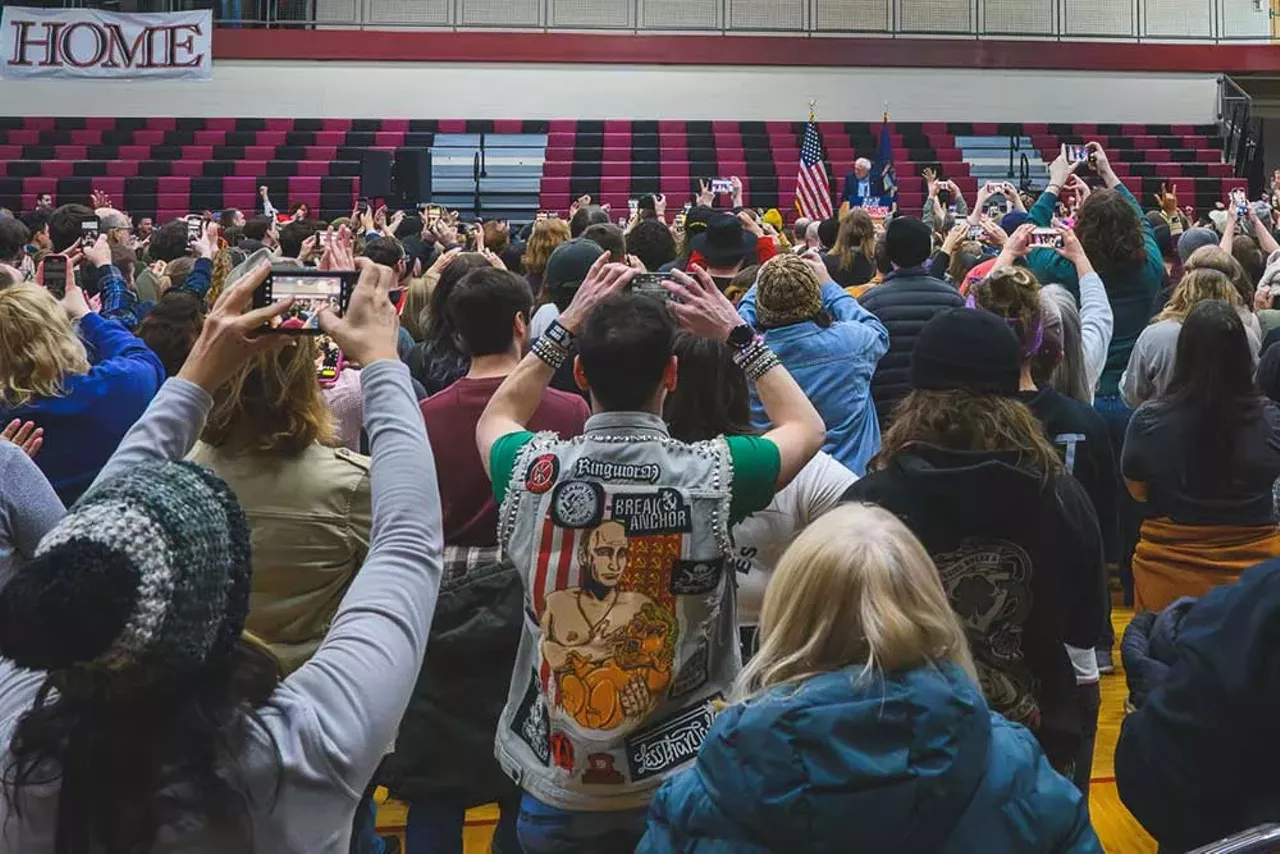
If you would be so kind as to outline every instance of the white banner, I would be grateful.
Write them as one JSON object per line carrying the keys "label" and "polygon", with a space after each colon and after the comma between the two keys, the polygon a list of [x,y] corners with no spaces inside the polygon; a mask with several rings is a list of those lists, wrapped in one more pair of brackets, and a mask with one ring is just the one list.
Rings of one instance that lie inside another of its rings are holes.
{"label": "white banner", "polygon": [[0,12],[0,79],[133,79],[156,78],[207,80],[212,78],[212,14],[211,10],[160,14],[122,14],[89,9],[62,9],[52,10],[5,6]]}

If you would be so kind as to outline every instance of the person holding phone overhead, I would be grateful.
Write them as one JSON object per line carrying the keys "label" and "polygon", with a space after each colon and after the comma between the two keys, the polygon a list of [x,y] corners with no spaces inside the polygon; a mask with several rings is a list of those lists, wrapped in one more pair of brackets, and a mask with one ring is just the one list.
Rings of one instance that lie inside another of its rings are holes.
{"label": "person holding phone overhead", "polygon": [[[90,310],[84,291],[74,283],[74,259],[48,255],[37,272],[38,284],[21,284],[0,290],[0,421],[34,421],[44,432],[44,448],[36,461],[65,505],[70,505],[84,492],[165,380],[165,370],[158,357],[123,326]],[[46,276],[46,271],[61,271],[61,282]],[[105,236],[97,242],[109,258]]]}

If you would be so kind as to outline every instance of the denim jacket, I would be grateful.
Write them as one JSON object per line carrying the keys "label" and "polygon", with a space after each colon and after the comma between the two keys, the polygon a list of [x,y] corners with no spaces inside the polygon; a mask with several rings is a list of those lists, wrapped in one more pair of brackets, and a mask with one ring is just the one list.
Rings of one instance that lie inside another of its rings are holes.
{"label": "denim jacket", "polygon": [[[827,282],[822,289],[823,307],[832,315],[833,323],[825,329],[811,320],[764,331],[764,338],[822,416],[828,430],[823,450],[860,476],[865,474],[867,464],[879,449],[881,434],[870,387],[877,363],[889,348],[889,334],[881,322],[834,282]],[[756,289],[754,285],[741,301],[739,312],[747,323],[756,326]],[[770,422],[753,386],[751,406],[752,425],[758,429],[768,428]]]}

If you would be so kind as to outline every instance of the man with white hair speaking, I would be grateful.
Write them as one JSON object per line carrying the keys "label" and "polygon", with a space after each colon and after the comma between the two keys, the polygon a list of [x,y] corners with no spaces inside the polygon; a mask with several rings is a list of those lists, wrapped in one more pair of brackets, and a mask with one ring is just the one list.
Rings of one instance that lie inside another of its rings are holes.
{"label": "man with white hair speaking", "polygon": [[844,180],[842,202],[847,202],[850,208],[883,204],[882,198],[886,195],[883,178],[880,174],[873,174],[871,161],[866,158],[858,158],[854,163],[852,170],[846,173]]}

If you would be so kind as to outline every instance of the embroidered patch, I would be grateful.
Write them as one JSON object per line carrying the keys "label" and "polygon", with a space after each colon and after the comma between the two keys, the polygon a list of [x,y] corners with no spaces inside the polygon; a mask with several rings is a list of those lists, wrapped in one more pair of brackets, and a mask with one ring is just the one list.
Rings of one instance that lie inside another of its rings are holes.
{"label": "embroidered patch", "polygon": [[598,484],[587,481],[573,480],[563,482],[557,485],[552,495],[550,513],[553,524],[565,528],[577,529],[594,527],[600,524],[603,514],[605,499],[603,488]]}
{"label": "embroidered patch", "polygon": [[535,494],[541,494],[546,492],[555,484],[559,471],[559,460],[554,454],[545,454],[535,459],[529,466],[526,473],[525,486],[528,491]]}
{"label": "embroidered patch", "polygon": [[609,753],[595,753],[587,756],[587,766],[581,778],[583,783],[598,785],[620,785],[626,782],[625,776],[615,767],[616,757]]}
{"label": "embroidered patch", "polygon": [[572,473],[577,477],[587,477],[607,481],[631,481],[656,483],[661,475],[661,468],[656,464],[626,464],[592,459],[584,457],[577,460]]}
{"label": "embroidered patch", "polygon": [[550,751],[552,759],[554,765],[572,773],[574,766],[574,748],[568,736],[561,732],[553,732],[550,737]]}
{"label": "embroidered patch", "polygon": [[676,699],[694,691],[706,683],[709,678],[709,649],[705,642],[700,644],[693,654],[682,666],[671,686],[669,693],[670,699]]}
{"label": "embroidered patch", "polygon": [[627,757],[632,780],[638,782],[693,760],[711,728],[715,718],[714,703],[722,698],[717,695],[634,734],[626,740]]}
{"label": "embroidered patch", "polygon": [[722,576],[724,560],[722,556],[703,561],[689,560],[680,560],[673,563],[670,578],[670,592],[675,595],[699,595],[709,593],[717,587]]}
{"label": "embroidered patch", "polygon": [[692,531],[691,509],[678,489],[661,486],[656,492],[634,493],[622,493],[613,495],[612,518],[624,522],[628,536],[640,536],[654,534],[686,533]]}
{"label": "embroidered patch", "polygon": [[526,744],[543,765],[550,765],[549,725],[547,711],[539,686],[539,680],[536,673],[531,673],[526,692],[510,725],[512,732]]}

